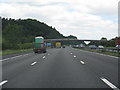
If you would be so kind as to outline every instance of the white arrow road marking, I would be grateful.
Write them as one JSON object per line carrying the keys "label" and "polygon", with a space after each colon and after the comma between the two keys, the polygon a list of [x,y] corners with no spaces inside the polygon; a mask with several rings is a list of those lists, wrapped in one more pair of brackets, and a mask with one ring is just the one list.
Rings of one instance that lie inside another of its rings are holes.
{"label": "white arrow road marking", "polygon": [[74,53],[69,53],[72,54]]}
{"label": "white arrow road marking", "polygon": [[119,89],[114,85],[106,79],[102,77],[101,80],[109,86],[114,90],[120,90],[120,89]]}
{"label": "white arrow road marking", "polygon": [[31,64],[31,65],[35,65],[37,62],[36,61]]}
{"label": "white arrow road marking", "polygon": [[0,86],[1,86],[9,81],[6,80],[4,82],[3,80],[0,84]]}
{"label": "white arrow road marking", "polygon": [[85,62],[81,61],[80,60],[81,64],[85,64]]}

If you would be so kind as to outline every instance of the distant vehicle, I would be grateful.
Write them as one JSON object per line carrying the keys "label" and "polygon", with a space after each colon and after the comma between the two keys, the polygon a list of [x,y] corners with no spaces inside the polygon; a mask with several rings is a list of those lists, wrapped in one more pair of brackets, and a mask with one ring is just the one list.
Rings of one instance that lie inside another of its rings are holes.
{"label": "distant vehicle", "polygon": [[120,45],[115,45],[117,46],[115,47],[120,49]]}
{"label": "distant vehicle", "polygon": [[56,48],[53,46],[51,46],[51,48]]}
{"label": "distant vehicle", "polygon": [[61,42],[56,42],[56,48],[61,48]]}
{"label": "distant vehicle", "polygon": [[116,39],[115,42],[116,48],[120,50],[120,37]]}
{"label": "distant vehicle", "polygon": [[77,48],[79,48],[79,45],[76,45]]}
{"label": "distant vehicle", "polygon": [[120,37],[116,39],[115,42],[116,47],[118,45],[119,47],[120,43]]}
{"label": "distant vehicle", "polygon": [[98,46],[99,49],[103,49],[105,47],[101,45]]}
{"label": "distant vehicle", "polygon": [[73,48],[79,48],[79,45],[73,45]]}
{"label": "distant vehicle", "polygon": [[81,43],[79,46],[79,48],[84,48],[85,46],[85,45]]}
{"label": "distant vehicle", "polygon": [[73,48],[75,48],[75,45],[70,46]]}
{"label": "distant vehicle", "polygon": [[98,47],[94,45],[90,45],[89,48],[92,49],[96,49]]}
{"label": "distant vehicle", "polygon": [[40,36],[36,36],[38,37],[35,37],[35,45],[33,51],[36,53],[46,53],[47,52],[46,49],[44,41],[44,38]]}
{"label": "distant vehicle", "polygon": [[74,45],[71,47],[75,48],[79,48],[81,46],[79,45]]}

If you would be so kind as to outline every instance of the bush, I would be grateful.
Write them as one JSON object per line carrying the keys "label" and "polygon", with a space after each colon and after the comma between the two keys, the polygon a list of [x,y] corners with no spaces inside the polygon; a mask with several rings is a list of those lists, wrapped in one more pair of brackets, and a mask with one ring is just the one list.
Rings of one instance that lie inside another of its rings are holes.
{"label": "bush", "polygon": [[20,50],[21,49],[26,49],[33,48],[33,43],[25,43],[23,44],[18,44]]}

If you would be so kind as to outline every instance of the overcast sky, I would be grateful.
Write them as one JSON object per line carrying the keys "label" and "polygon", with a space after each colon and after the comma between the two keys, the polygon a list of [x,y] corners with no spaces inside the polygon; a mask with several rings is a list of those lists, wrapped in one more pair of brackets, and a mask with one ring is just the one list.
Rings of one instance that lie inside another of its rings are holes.
{"label": "overcast sky", "polygon": [[78,37],[80,39],[101,39],[101,37],[106,37],[109,39],[113,38],[117,36],[118,36],[118,1],[120,0],[0,0],[0,16],[4,17],[8,17],[16,19],[21,18],[23,19],[30,18],[36,19],[42,22],[44,22],[51,26],[55,27],[59,32],[66,36],[70,35],[74,35]]}

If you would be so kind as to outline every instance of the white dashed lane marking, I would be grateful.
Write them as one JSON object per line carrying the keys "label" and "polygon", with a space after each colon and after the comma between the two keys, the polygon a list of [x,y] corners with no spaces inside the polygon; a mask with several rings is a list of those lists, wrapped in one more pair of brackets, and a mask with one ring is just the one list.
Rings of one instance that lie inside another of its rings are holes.
{"label": "white dashed lane marking", "polygon": [[36,64],[37,62],[36,61],[31,64],[32,66]]}
{"label": "white dashed lane marking", "polygon": [[81,64],[85,64],[85,62],[81,61],[80,60]]}
{"label": "white dashed lane marking", "polygon": [[75,54],[74,57],[76,57]]}
{"label": "white dashed lane marking", "polygon": [[120,90],[119,88],[118,88],[106,79],[102,77],[101,80],[114,90]]}
{"label": "white dashed lane marking", "polygon": [[44,59],[47,57],[43,56],[43,60]]}
{"label": "white dashed lane marking", "polygon": [[0,85],[1,86],[9,81],[5,80],[1,82]]}

